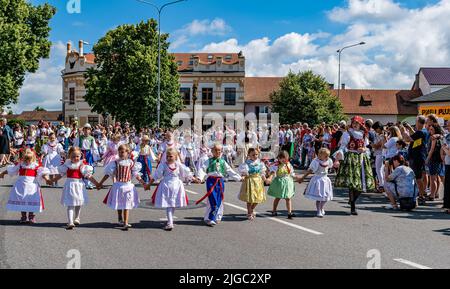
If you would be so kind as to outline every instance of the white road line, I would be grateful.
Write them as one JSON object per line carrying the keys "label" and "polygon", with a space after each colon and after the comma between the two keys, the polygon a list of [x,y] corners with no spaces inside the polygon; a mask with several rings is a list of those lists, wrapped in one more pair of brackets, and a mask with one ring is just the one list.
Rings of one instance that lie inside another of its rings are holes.
{"label": "white road line", "polygon": [[[276,218],[270,217],[264,214],[255,211],[255,213],[259,216],[275,222],[289,226],[315,235],[323,235],[323,233],[307,228],[285,221]],[[228,206],[236,209],[242,211],[247,212],[247,209],[230,203],[224,202],[224,204]],[[191,191],[192,190],[186,190],[186,192],[196,195],[199,195],[199,193]]]}
{"label": "white road line", "polygon": [[398,259],[394,259],[394,261],[402,263],[415,268],[422,269],[432,269],[432,268],[422,265],[403,259],[399,258]]}

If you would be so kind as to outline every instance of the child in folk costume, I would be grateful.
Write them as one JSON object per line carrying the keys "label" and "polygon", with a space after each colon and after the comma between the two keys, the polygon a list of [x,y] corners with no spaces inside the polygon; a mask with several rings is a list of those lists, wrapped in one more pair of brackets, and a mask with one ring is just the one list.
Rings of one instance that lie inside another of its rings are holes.
{"label": "child in folk costume", "polygon": [[342,160],[342,164],[339,167],[335,183],[336,187],[349,188],[349,196],[351,208],[351,215],[358,215],[356,208],[356,202],[361,193],[376,189],[375,188],[375,182],[369,157],[367,154],[368,137],[368,133],[365,127],[364,119],[359,116],[354,116],[351,121],[351,127],[343,135],[340,142],[340,149],[336,154],[337,162]]}
{"label": "child in folk costume", "polygon": [[311,180],[306,189],[305,193],[305,197],[312,200],[316,201],[317,217],[322,218],[325,216],[325,212],[324,207],[327,202],[333,200],[333,190],[332,183],[328,175],[328,170],[333,167],[333,162],[330,158],[330,151],[325,148],[321,148],[318,153],[318,157],[312,161],[308,170],[304,176],[299,179],[299,182],[302,183],[307,176],[314,173],[314,176]]}
{"label": "child in folk costume", "polygon": [[268,190],[268,195],[275,198],[273,206],[272,216],[278,216],[277,209],[280,200],[285,198],[288,214],[288,218],[292,220],[295,215],[292,211],[292,204],[291,200],[295,193],[295,188],[294,181],[295,173],[293,168],[289,161],[289,153],[286,151],[281,151],[277,157],[278,161],[270,167],[270,177],[267,182],[271,184]]}
{"label": "child in folk costume", "polygon": [[178,159],[178,152],[173,148],[171,148],[166,151],[166,162],[161,164],[153,174],[152,177],[152,182],[156,180],[161,180],[155,192],[152,197],[153,204],[158,208],[165,208],[168,222],[163,230],[170,231],[173,229],[173,216],[176,208],[186,207],[188,204],[188,198],[184,186],[183,181],[190,181],[194,180],[199,181],[194,178],[192,173],[189,168],[182,164]]}
{"label": "child in folk costume", "polygon": [[250,221],[254,220],[256,216],[254,212],[257,205],[266,202],[266,197],[264,189],[265,174],[266,168],[264,163],[259,160],[259,150],[254,148],[250,148],[247,154],[248,158],[244,164],[239,167],[239,171],[241,175],[246,176],[242,184],[239,196],[240,200],[247,203],[247,209],[248,213],[247,216]]}
{"label": "child in folk costume", "polygon": [[198,204],[207,198],[207,205],[204,220],[208,226],[213,226],[220,222],[223,216],[223,201],[225,189],[225,177],[238,181],[242,180],[242,177],[231,168],[222,158],[223,148],[221,144],[214,144],[212,151],[213,157],[207,160],[202,166],[199,171],[199,179],[204,182],[206,178],[207,194],[196,203]]}
{"label": "child in folk costume", "polygon": [[195,173],[196,171],[196,176],[201,179],[200,176],[200,171],[203,164],[209,160],[210,156],[210,150],[204,145],[202,145],[198,151],[198,159],[196,163],[196,168]]}
{"label": "child in folk costume", "polygon": [[224,139],[224,143],[223,148],[224,151],[223,156],[224,160],[231,166],[233,166],[233,157],[237,156],[236,155],[236,153],[233,147],[233,144],[231,143],[227,143],[226,139]]}
{"label": "child in folk costume", "polygon": [[116,161],[118,157],[118,149],[121,144],[121,136],[120,134],[116,134],[112,136],[110,141],[108,142],[106,151],[103,157],[104,162],[104,166],[106,166],[110,163]]}
{"label": "child in folk costume", "polygon": [[59,174],[52,180],[56,182],[64,176],[66,177],[61,199],[61,204],[67,208],[68,224],[66,228],[67,230],[71,230],[76,226],[80,225],[80,215],[81,207],[88,203],[88,196],[85,184],[83,180],[85,178],[96,184],[98,183],[93,176],[93,167],[86,164],[86,163],[82,158],[82,153],[80,148],[73,147],[69,149],[68,158],[63,165],[58,168]]}
{"label": "child in folk costume", "polygon": [[58,169],[62,162],[63,158],[65,152],[63,146],[58,142],[54,133],[50,133],[48,142],[41,148],[41,152],[43,157],[43,161],[42,162],[43,166],[49,170],[50,177],[52,178],[59,173]]}
{"label": "child in folk costume", "polygon": [[[92,128],[90,124],[86,124],[83,128],[83,134],[74,140],[74,147],[80,148],[83,158],[89,166],[93,167],[95,163],[99,160],[99,154],[97,144],[94,137],[91,135],[92,131]],[[86,189],[93,189],[93,186],[91,182],[87,180],[86,183]]]}
{"label": "child in folk costume", "polygon": [[137,190],[133,183],[131,182],[133,177],[137,179],[147,191],[149,187],[140,176],[141,164],[133,160],[132,157],[131,151],[128,145],[122,144],[119,148],[119,159],[113,162],[111,162],[104,168],[105,175],[96,188],[100,189],[105,181],[110,177],[116,178],[112,186],[104,200],[104,203],[111,209],[118,211],[119,224],[123,225],[122,230],[127,231],[131,226],[129,223],[129,211],[138,207],[140,202]]}
{"label": "child in folk costume", "polygon": [[0,178],[3,178],[7,174],[12,177],[15,176],[19,176],[17,180],[11,189],[9,199],[6,208],[7,210],[21,212],[21,216],[20,223],[25,224],[27,221],[27,211],[28,213],[28,221],[33,224],[35,221],[35,213],[39,213],[43,211],[44,205],[41,189],[39,184],[39,180],[43,179],[50,183],[50,180],[48,176],[49,171],[37,162],[36,155],[32,150],[26,149],[24,153],[23,160],[18,163],[17,165],[8,167],[6,171],[0,173]]}
{"label": "child in folk costume", "polygon": [[149,144],[150,140],[150,138],[146,135],[144,135],[141,140],[141,145],[140,143],[138,162],[140,163],[142,167],[140,172],[145,183],[149,183],[151,179],[152,169],[152,161],[156,161],[156,158]]}

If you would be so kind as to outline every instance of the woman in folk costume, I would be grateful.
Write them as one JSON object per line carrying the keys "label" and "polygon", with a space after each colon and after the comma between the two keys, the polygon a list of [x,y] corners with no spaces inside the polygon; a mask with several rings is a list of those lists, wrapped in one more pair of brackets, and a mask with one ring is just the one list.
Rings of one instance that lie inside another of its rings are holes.
{"label": "woman in folk costume", "polygon": [[356,202],[361,193],[373,190],[375,189],[375,182],[369,157],[367,153],[367,146],[369,143],[367,130],[365,128],[364,119],[359,116],[354,116],[351,121],[351,127],[343,135],[340,142],[340,149],[336,154],[336,159],[342,161],[339,167],[335,183],[336,188],[337,187],[349,188],[349,196],[351,208],[351,215],[358,215],[356,208]]}
{"label": "woman in folk costume", "polygon": [[7,174],[12,177],[15,176],[19,176],[12,188],[9,197],[6,207],[7,211],[12,211],[21,212],[21,216],[20,223],[23,224],[27,222],[27,211],[28,213],[28,221],[33,224],[35,221],[35,213],[41,213],[44,209],[44,204],[41,189],[39,183],[42,179],[50,183],[50,179],[48,177],[49,171],[38,163],[35,152],[30,149],[26,149],[24,152],[23,158],[17,165],[8,167],[6,171],[0,173],[0,178],[3,178]]}
{"label": "woman in folk costume", "polygon": [[37,133],[36,129],[34,125],[30,125],[27,130],[26,135],[26,140],[25,144],[27,148],[33,149],[34,148],[36,143]]}
{"label": "woman in folk costume", "polygon": [[257,205],[266,202],[266,197],[264,189],[265,174],[266,168],[264,164],[260,161],[259,156],[259,150],[254,148],[250,148],[247,154],[248,158],[245,163],[240,166],[239,169],[240,174],[244,176],[245,178],[242,184],[239,196],[240,200],[247,203],[247,212],[248,210],[247,218],[251,221],[255,219],[256,215],[254,211]]}
{"label": "woman in folk costume", "polygon": [[132,182],[132,179],[135,178],[141,183],[145,190],[149,190],[149,185],[146,184],[140,176],[141,164],[137,162],[133,159],[133,156],[137,158],[137,155],[132,155],[129,145],[124,144],[119,147],[119,159],[108,164],[104,169],[105,175],[96,188],[100,189],[105,181],[110,177],[116,179],[104,200],[104,203],[111,209],[118,211],[119,223],[122,227],[122,230],[127,231],[131,226],[129,223],[129,211],[138,207],[140,202],[138,193],[136,188]]}
{"label": "woman in folk costume", "polygon": [[141,143],[139,149],[139,156],[137,161],[141,164],[142,167],[140,172],[145,183],[149,183],[151,179],[152,169],[152,161],[156,161],[156,157],[153,152],[149,144],[150,140],[149,136],[145,135],[141,138]]}
{"label": "woman in folk costume", "polygon": [[49,170],[50,177],[53,178],[53,176],[58,175],[59,173],[58,169],[62,162],[63,158],[65,152],[63,146],[58,142],[54,133],[49,134],[49,141],[41,148],[41,152],[43,157],[43,161],[42,162],[43,166]]}
{"label": "woman in folk costume", "polygon": [[163,230],[170,231],[173,229],[173,216],[176,208],[186,207],[188,204],[188,198],[184,186],[183,181],[190,181],[194,180],[199,181],[194,178],[190,169],[181,163],[178,158],[178,152],[173,148],[169,148],[166,153],[166,162],[162,163],[152,175],[152,181],[161,180],[155,192],[152,197],[152,201],[156,208],[165,208],[168,222]]}
{"label": "woman in folk costume", "polygon": [[58,168],[59,174],[52,180],[56,182],[64,176],[66,177],[61,199],[61,204],[67,208],[68,224],[66,228],[67,230],[71,230],[76,226],[80,225],[80,215],[81,207],[88,203],[88,196],[85,183],[84,183],[83,179],[87,179],[96,184],[98,183],[93,176],[93,167],[86,164],[86,162],[82,160],[82,153],[80,148],[73,147],[69,149],[68,158],[63,165]]}
{"label": "woman in folk costume", "polygon": [[189,134],[185,136],[183,145],[181,147],[181,154],[184,155],[184,165],[189,168],[192,172],[196,173],[196,165],[198,158],[198,152],[196,144],[193,141],[192,137]]}
{"label": "woman in folk costume", "polygon": [[[90,134],[92,133],[92,128],[90,124],[86,124],[83,128],[83,134],[74,140],[74,147],[80,148],[83,158],[87,164],[93,167],[95,162],[99,161],[99,156],[98,147],[94,137]],[[92,183],[86,180],[86,185],[87,189],[93,189]]]}
{"label": "woman in folk costume", "polygon": [[220,222],[223,216],[223,201],[225,189],[225,178],[227,177],[237,181],[242,180],[242,177],[231,168],[222,158],[223,148],[221,144],[214,144],[212,151],[213,157],[207,160],[202,166],[199,171],[199,178],[202,182],[206,180],[207,194],[200,199],[197,203],[198,204],[207,198],[207,205],[204,220],[208,226],[213,226]]}
{"label": "woman in folk costume", "polygon": [[174,140],[173,133],[169,131],[167,131],[164,136],[164,140],[160,145],[158,149],[158,165],[162,163],[166,162],[166,152],[169,148],[173,148],[176,149],[177,147],[177,145],[175,141]]}

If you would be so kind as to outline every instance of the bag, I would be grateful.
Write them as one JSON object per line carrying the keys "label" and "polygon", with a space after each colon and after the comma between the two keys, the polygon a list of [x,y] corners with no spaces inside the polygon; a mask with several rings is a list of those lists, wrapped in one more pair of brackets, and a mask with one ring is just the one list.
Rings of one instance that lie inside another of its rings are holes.
{"label": "bag", "polygon": [[417,191],[418,189],[417,184],[415,181],[414,188],[414,192],[413,197],[406,197],[400,198],[400,197],[397,190],[397,185],[394,181],[395,187],[395,191],[399,199],[399,201],[400,209],[403,211],[411,211],[417,207]]}
{"label": "bag", "polygon": [[417,204],[416,199],[415,197],[410,197],[406,198],[401,198],[399,199],[400,209],[403,211],[411,211],[416,208]]}

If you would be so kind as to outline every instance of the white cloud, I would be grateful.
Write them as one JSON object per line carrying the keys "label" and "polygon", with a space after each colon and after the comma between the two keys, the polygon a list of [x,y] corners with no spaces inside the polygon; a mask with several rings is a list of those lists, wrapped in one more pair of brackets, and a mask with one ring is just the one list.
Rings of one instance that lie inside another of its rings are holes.
{"label": "white cloud", "polygon": [[195,19],[191,23],[187,24],[181,29],[174,32],[172,38],[174,39],[171,44],[171,48],[175,49],[187,43],[191,37],[200,36],[224,36],[232,30],[230,26],[222,18],[216,18],[212,20],[208,19],[201,20]]}
{"label": "white cloud", "polygon": [[[240,43],[234,38],[205,45],[200,51],[223,52],[234,52],[243,51],[247,61],[247,74],[251,76],[284,76],[290,70],[296,71],[310,69],[325,76],[328,81],[337,84],[338,64],[336,51],[346,45],[366,41],[366,45],[344,51],[342,55],[342,82],[353,88],[411,88],[415,74],[421,66],[450,66],[450,22],[448,18],[450,14],[450,0],[442,0],[436,4],[408,10],[392,0],[348,0],[348,6],[335,8],[327,14],[332,21],[346,22],[347,27],[342,33],[331,36],[325,33],[307,34],[289,33],[271,41],[266,37],[252,40],[247,43]],[[317,39],[322,38],[319,45]]]}
{"label": "white cloud", "polygon": [[407,10],[402,8],[399,4],[394,2],[390,0],[348,0],[348,7],[345,8],[337,7],[328,13],[329,18],[335,21],[340,22],[347,22],[353,20],[364,20],[362,21],[371,20],[390,20],[398,18],[404,17],[410,12]]}
{"label": "white cloud", "polygon": [[15,113],[20,113],[25,110],[33,110],[35,107],[40,106],[48,110],[61,110],[62,85],[61,72],[64,68],[64,64],[66,53],[66,46],[62,41],[54,42],[51,48],[50,58],[40,60],[40,69],[35,73],[27,75],[23,86],[20,91],[19,103],[11,107]]}

